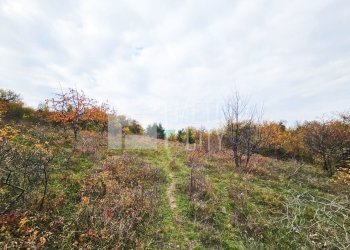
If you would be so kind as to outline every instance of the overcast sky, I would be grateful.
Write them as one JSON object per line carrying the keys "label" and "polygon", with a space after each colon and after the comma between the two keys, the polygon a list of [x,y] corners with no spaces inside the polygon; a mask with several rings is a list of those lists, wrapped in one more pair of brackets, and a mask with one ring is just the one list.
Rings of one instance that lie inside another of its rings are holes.
{"label": "overcast sky", "polygon": [[[235,89],[248,96],[253,103],[264,104],[265,118],[272,120],[286,120],[291,123],[297,120],[313,119],[332,111],[341,111],[350,108],[350,0],[328,1],[324,0],[310,1],[232,1],[167,1],[163,0],[155,1],[30,1],[0,0],[0,88],[13,89],[22,95],[26,104],[36,107],[38,103],[62,88],[74,87],[84,90],[86,94],[101,101],[107,99],[118,111],[138,119],[144,125],[152,121],[162,121],[167,128],[178,128],[188,124],[212,127],[220,121],[222,100]],[[184,115],[183,110],[189,110]]]}

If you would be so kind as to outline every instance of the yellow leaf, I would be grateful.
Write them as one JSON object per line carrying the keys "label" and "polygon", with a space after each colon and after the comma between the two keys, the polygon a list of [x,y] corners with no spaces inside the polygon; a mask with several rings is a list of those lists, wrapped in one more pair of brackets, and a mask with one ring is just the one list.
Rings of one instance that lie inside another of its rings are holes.
{"label": "yellow leaf", "polygon": [[26,225],[29,221],[30,220],[26,217],[22,218],[19,222],[19,225],[20,229],[24,229],[26,226]]}
{"label": "yellow leaf", "polygon": [[89,197],[84,196],[83,198],[82,196],[82,203],[85,205],[89,204]]}
{"label": "yellow leaf", "polygon": [[40,245],[43,246],[46,242],[46,238],[42,236],[41,235],[39,242],[40,240]]}

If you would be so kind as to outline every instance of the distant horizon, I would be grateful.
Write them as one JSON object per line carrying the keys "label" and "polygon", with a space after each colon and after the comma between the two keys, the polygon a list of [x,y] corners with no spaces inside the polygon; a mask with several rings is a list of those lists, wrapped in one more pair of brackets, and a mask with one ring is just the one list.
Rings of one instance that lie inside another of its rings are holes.
{"label": "distant horizon", "polygon": [[[144,129],[146,129],[148,125],[151,125],[155,123],[160,123],[164,126],[166,131],[170,131],[173,130],[177,131],[189,127],[193,127],[198,129],[203,128],[207,130],[213,130],[222,128],[224,120],[223,114],[219,112],[221,119],[216,120],[210,120],[199,122],[194,119],[192,122],[186,123],[182,123],[182,126],[176,125],[178,126],[167,126],[167,120],[157,120],[146,122],[142,119],[138,119],[135,117],[141,117],[145,115],[139,115],[133,116],[127,113],[122,113],[118,111],[117,107],[111,105],[111,109],[115,109],[117,111],[117,115],[123,115],[130,119],[135,120],[141,124]],[[302,123],[306,121],[318,120],[324,117],[335,117],[338,113],[342,113],[350,110],[345,108],[342,110],[335,110],[325,113],[320,116],[309,119],[302,119],[291,121],[286,120],[282,119],[276,119],[272,120],[267,118],[263,115],[262,120],[270,122],[282,122],[289,128],[295,127],[298,123]],[[38,103],[33,105],[28,104],[21,93],[14,91],[20,95],[25,107],[26,106],[34,109],[38,109],[39,105],[45,102],[46,99],[49,99],[57,93],[52,93],[52,96],[46,98],[42,100],[37,102]],[[179,117],[178,110],[183,110],[185,107],[180,108],[179,109],[180,105],[174,108],[170,111],[175,110],[175,112]],[[103,98],[99,98],[98,101],[107,101],[109,104],[109,100]],[[249,99],[249,104],[251,105],[258,104]],[[206,124],[210,124],[212,126],[206,126]],[[14,90],[9,88],[5,90]],[[167,113],[171,115],[173,113],[169,112]],[[222,101],[220,105],[224,104]],[[265,110],[262,111],[266,114]],[[77,89],[84,91],[83,89]],[[162,110],[164,113],[164,107]],[[192,111],[189,107],[190,112]],[[65,91],[65,89],[62,90]]]}

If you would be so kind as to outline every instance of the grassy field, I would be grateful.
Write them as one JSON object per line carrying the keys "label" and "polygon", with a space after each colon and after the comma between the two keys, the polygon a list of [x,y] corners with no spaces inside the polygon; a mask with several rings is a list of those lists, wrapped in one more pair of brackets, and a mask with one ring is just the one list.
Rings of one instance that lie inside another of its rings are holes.
{"label": "grassy field", "polygon": [[331,179],[313,166],[290,161],[281,161],[257,155],[253,159],[249,170],[239,170],[234,167],[230,151],[208,152],[186,150],[184,145],[177,143],[166,144],[159,140],[157,149],[131,150],[107,150],[103,141],[98,150],[93,152],[73,152],[71,147],[62,148],[71,155],[68,162],[64,155],[56,160],[57,167],[51,171],[46,202],[43,210],[31,209],[31,205],[19,206],[10,213],[1,215],[1,248],[11,248],[112,249],[286,249],[309,248],[344,249],[349,247],[350,210],[349,195],[349,174],[341,171]]}
{"label": "grassy field", "polygon": [[[348,182],[343,183],[339,180],[329,178],[319,173],[318,169],[312,166],[300,166],[295,162],[284,162],[256,156],[256,167],[247,173],[233,169],[230,152],[220,152],[213,154],[201,152],[186,152],[183,146],[173,145],[155,154],[163,156],[154,158],[152,152],[142,154],[147,160],[165,168],[168,178],[167,185],[168,189],[174,184],[176,189],[172,189],[171,194],[177,202],[175,206],[168,202],[164,202],[163,220],[159,221],[159,226],[164,228],[165,238],[169,239],[168,243],[161,246],[171,248],[178,247],[182,249],[190,248],[195,249],[235,249],[248,248],[252,249],[263,248],[287,248],[292,249],[304,246],[308,248],[346,248],[349,243],[348,234],[349,223]],[[194,169],[192,171],[192,191],[191,187],[191,165]]]}

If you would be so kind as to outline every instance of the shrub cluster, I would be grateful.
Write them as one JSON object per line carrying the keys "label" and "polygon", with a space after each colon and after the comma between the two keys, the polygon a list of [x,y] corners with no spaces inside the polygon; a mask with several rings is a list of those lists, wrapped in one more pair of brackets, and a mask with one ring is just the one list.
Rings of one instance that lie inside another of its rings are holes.
{"label": "shrub cluster", "polygon": [[81,203],[78,211],[76,227],[77,232],[75,244],[81,247],[116,248],[119,249],[144,247],[141,239],[145,236],[144,233],[147,227],[153,223],[158,214],[157,208],[160,201],[159,192],[159,185],[165,181],[164,173],[158,168],[141,161],[137,158],[124,153],[123,155],[106,160],[99,171],[93,175],[97,177],[87,179],[81,195]]}

